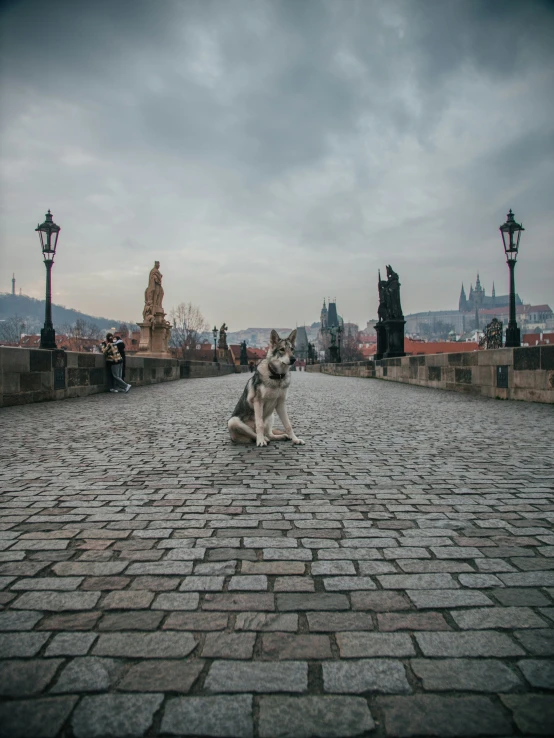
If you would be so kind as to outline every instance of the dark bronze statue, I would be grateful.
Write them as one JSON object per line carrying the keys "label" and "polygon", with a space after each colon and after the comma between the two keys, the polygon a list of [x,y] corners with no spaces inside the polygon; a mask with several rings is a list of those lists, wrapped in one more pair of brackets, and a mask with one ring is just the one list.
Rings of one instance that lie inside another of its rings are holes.
{"label": "dark bronze statue", "polygon": [[479,348],[492,349],[502,348],[503,344],[503,323],[495,317],[485,328],[483,337],[479,341]]}
{"label": "dark bronze statue", "polygon": [[405,323],[400,300],[400,284],[398,274],[387,264],[387,280],[382,280],[379,271],[378,288],[379,299],[378,314],[379,320],[375,327],[377,334],[377,348],[376,359],[389,358],[404,356],[404,327]]}
{"label": "dark bronze statue", "polygon": [[390,265],[386,266],[387,274],[387,288],[389,303],[389,311],[390,309],[389,319],[403,319],[403,316],[400,299],[400,286],[398,274],[394,271]]}
{"label": "dark bronze statue", "polygon": [[247,349],[246,341],[241,342],[240,361],[240,365],[243,366],[248,366]]}
{"label": "dark bronze statue", "polygon": [[219,335],[218,348],[221,349],[226,350],[228,349],[226,337],[226,332],[228,328],[224,322],[220,328]]}

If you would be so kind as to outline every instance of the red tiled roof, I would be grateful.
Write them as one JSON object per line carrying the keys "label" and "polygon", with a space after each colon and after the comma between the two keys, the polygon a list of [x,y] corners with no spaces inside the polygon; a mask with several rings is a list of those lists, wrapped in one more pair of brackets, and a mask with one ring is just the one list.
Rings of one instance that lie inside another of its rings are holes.
{"label": "red tiled roof", "polygon": [[405,337],[404,346],[405,353],[413,355],[421,354],[457,353],[472,351],[478,350],[478,344],[474,342],[439,341],[433,342],[415,341]]}
{"label": "red tiled roof", "polygon": [[540,333],[536,333],[524,334],[522,337],[522,344],[528,344],[529,346],[540,345],[554,344],[554,332],[547,333],[543,332],[542,335],[542,339]]}

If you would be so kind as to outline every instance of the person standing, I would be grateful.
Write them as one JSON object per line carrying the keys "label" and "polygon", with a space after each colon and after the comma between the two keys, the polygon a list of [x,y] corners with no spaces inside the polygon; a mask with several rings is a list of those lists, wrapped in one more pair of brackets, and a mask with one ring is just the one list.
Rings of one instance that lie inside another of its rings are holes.
{"label": "person standing", "polygon": [[123,364],[122,358],[117,347],[114,343],[114,335],[109,332],[106,336],[106,341],[102,343],[102,351],[105,355],[106,361],[111,370],[114,385],[110,391],[113,392],[118,392],[120,391],[127,392],[131,389],[131,385],[124,382],[121,376]]}
{"label": "person standing", "polygon": [[114,335],[114,345],[117,349],[122,359],[122,364],[121,377],[125,382],[126,366],[125,344],[123,340],[119,335]]}

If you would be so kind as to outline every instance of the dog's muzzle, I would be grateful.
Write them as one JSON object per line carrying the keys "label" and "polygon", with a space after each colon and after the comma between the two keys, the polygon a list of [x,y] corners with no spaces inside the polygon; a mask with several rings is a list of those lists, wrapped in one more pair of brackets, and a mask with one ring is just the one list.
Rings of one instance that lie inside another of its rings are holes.
{"label": "dog's muzzle", "polygon": [[296,363],[296,359],[295,357],[291,357],[290,360],[290,365],[294,365],[295,361]]}

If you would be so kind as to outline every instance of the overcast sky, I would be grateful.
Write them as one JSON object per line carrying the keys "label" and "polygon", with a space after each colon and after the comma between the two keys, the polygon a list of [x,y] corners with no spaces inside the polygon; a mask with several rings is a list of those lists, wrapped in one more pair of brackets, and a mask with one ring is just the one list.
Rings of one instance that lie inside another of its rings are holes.
{"label": "overcast sky", "polygon": [[400,276],[403,312],[456,308],[462,280],[467,290],[478,270],[488,295],[494,280],[498,295],[508,292],[508,273],[498,230],[510,206],[524,227],[516,276],[516,290],[526,302],[554,304],[554,2],[531,0],[55,0],[3,0],[0,18],[1,148],[0,291],[10,291],[13,271],[24,294],[44,297],[44,273],[36,228],[49,207],[61,229],[53,277],[54,302],[94,314],[131,321],[140,320],[149,269],[159,259],[164,277],[165,309],[187,300],[199,305],[210,324],[226,321],[231,331],[252,326],[291,325],[318,320],[323,296],[336,297],[343,318],[362,324],[377,313],[377,270],[390,263]]}

